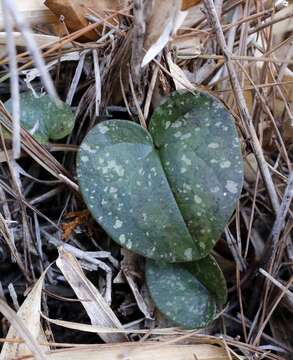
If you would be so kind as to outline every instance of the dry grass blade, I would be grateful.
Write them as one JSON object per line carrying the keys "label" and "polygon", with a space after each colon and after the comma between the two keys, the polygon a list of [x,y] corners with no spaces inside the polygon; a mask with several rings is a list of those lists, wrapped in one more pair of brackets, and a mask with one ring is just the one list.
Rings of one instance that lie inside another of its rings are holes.
{"label": "dry grass blade", "polygon": [[124,344],[109,345],[107,346],[103,345],[90,348],[67,350],[53,352],[48,355],[48,359],[57,360],[64,360],[69,358],[72,360],[93,360],[99,358],[106,360],[116,360],[120,359],[139,360],[196,360],[228,360],[229,358],[224,349],[211,345],[165,345],[161,344],[157,345],[149,344]]}
{"label": "dry grass blade", "polygon": [[20,108],[19,87],[19,83],[17,66],[16,55],[16,51],[13,34],[13,23],[7,0],[2,0],[2,6],[4,18],[4,24],[7,37],[7,41],[6,46],[8,51],[10,74],[10,81],[12,104],[12,110],[13,130],[12,135],[13,157],[16,159],[20,157],[21,148],[20,145]]}
{"label": "dry grass blade", "polygon": [[[171,75],[172,75],[176,90],[191,90],[189,91],[195,90],[195,86],[188,80],[183,70],[176,64],[173,61],[170,53],[168,53],[167,56],[167,61]],[[180,83],[178,80],[176,79],[180,79]]]}
{"label": "dry grass blade", "polygon": [[[30,350],[36,360],[48,360],[44,353],[42,347],[38,344],[36,340],[27,327],[25,323],[17,313],[8,306],[6,302],[0,299],[0,311],[10,323],[13,327],[19,336],[25,341],[26,345]],[[7,357],[3,359],[11,360],[11,357],[7,358]]]}
{"label": "dry grass blade", "polygon": [[26,271],[25,266],[19,254],[11,237],[9,229],[4,218],[0,212],[0,233],[7,245],[9,249],[12,256],[16,262],[26,278],[30,281],[30,279],[27,275]]}
{"label": "dry grass blade", "polygon": [[[54,14],[47,8],[46,8],[42,0],[26,0],[24,1],[18,1],[18,9],[21,13],[23,17],[28,23],[32,25],[35,24],[47,24],[56,23],[58,20]],[[3,17],[4,19],[3,13],[0,12],[0,29],[4,28],[3,27]]]}
{"label": "dry grass blade", "polygon": [[[123,329],[122,325],[116,316],[97,289],[86,277],[75,257],[61,248],[59,248],[59,256],[56,263],[80,300],[91,320],[91,324],[106,327],[115,327]],[[118,334],[105,334],[99,333],[99,336],[106,342],[116,342],[126,340],[125,336]]]}
{"label": "dry grass blade", "polygon": [[[41,296],[45,272],[44,272],[28,295],[18,311],[17,315],[29,329],[31,336],[36,340],[40,342],[46,341],[40,321],[41,301]],[[26,343],[20,345],[11,343],[4,343],[0,356],[0,360],[7,360],[12,359],[18,357],[26,356],[32,354]],[[11,339],[16,338],[20,335],[12,325],[7,333],[7,338]],[[42,350],[46,351],[50,349],[46,346],[42,346]]]}
{"label": "dry grass blade", "polygon": [[[52,44],[53,43],[55,43],[59,41],[59,37],[51,35],[37,34],[33,34],[34,39],[39,47],[45,48],[49,48]],[[14,42],[16,47],[22,47],[22,48],[26,46],[26,43],[24,38],[21,32],[13,32],[12,34]],[[0,32],[0,45],[6,45],[8,42],[8,40],[6,32]],[[66,49],[72,48],[72,44],[68,44],[63,46]]]}
{"label": "dry grass blade", "polygon": [[113,333],[130,334],[132,333],[137,334],[144,334],[165,335],[177,335],[181,333],[180,329],[172,328],[167,328],[151,329],[153,330],[147,329],[131,329],[115,328],[103,327],[95,325],[83,324],[72,322],[60,320],[53,319],[49,318],[42,314],[42,317],[52,323],[62,327],[85,332],[94,333],[100,333],[109,334]]}
{"label": "dry grass blade", "polygon": [[49,95],[58,102],[58,96],[55,87],[51,78],[46,68],[45,63],[37,44],[30,29],[28,24],[25,20],[22,14],[19,10],[14,0],[10,0],[6,2],[6,8],[13,17],[26,42],[26,45],[29,50],[34,61],[40,72],[45,86]]}
{"label": "dry grass blade", "polygon": [[95,81],[96,96],[95,99],[95,110],[96,116],[99,116],[100,114],[101,93],[101,87],[100,68],[99,63],[98,52],[95,50],[93,50],[92,53],[94,65]]}

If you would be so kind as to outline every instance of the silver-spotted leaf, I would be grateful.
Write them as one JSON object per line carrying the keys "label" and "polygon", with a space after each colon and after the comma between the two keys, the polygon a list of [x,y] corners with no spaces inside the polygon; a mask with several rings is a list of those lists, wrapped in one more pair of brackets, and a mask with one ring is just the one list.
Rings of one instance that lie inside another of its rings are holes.
{"label": "silver-spotted leaf", "polygon": [[[195,276],[195,275],[186,268],[185,263],[169,263],[147,259],[146,266],[146,281],[152,298],[157,308],[169,319],[176,324],[188,328],[199,328],[204,327],[214,319],[216,312],[216,301],[213,295]],[[193,262],[188,264],[192,266]]]}
{"label": "silver-spotted leaf", "polygon": [[[21,126],[30,132],[32,136],[41,143],[47,143],[51,140],[59,140],[70,134],[74,125],[74,115],[68,104],[62,103],[57,106],[53,100],[48,95],[44,95],[36,98],[30,90],[29,92],[24,92],[20,94],[20,116]],[[5,102],[5,106],[10,113],[12,110],[12,100],[10,99]]]}
{"label": "silver-spotted leaf", "polygon": [[202,283],[209,291],[215,299],[218,305],[223,305],[227,302],[227,298],[228,292],[225,278],[219,266],[213,256],[209,255],[202,259],[195,261],[191,262],[187,262],[182,265]]}
{"label": "silver-spotted leaf", "polygon": [[158,150],[162,165],[182,215],[195,242],[200,250],[202,257],[208,254],[219,238],[234,209],[242,188],[243,178],[243,169],[239,141],[232,116],[217,99],[204,93],[177,93],[172,94],[154,113],[150,123],[149,131]]}
{"label": "silver-spotted leaf", "polygon": [[150,133],[136,124],[121,120],[111,120],[99,124],[91,130],[82,143],[78,156],[77,169],[80,186],[84,199],[92,214],[113,239],[129,249],[148,257],[173,262],[191,261],[205,257],[210,251],[219,237],[234,208],[242,186],[242,167],[239,144],[235,127],[230,114],[217,100],[205,94],[182,94],[176,93],[155,111],[150,124]]}
{"label": "silver-spotted leaf", "polygon": [[197,252],[194,242],[189,233],[173,195],[150,136],[148,132],[140,126],[132,122],[121,120],[109,120],[101,123],[91,130],[81,145],[77,161],[77,174],[82,194],[85,201],[92,214],[111,237],[122,245],[135,252],[148,257],[167,260],[166,261],[191,260],[190,254]]}

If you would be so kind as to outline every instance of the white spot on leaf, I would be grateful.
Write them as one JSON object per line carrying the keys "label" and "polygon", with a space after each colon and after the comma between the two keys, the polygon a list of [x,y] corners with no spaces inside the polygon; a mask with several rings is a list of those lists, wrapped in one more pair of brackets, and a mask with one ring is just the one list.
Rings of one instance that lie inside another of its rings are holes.
{"label": "white spot on leaf", "polygon": [[189,158],[187,158],[185,154],[184,154],[181,159],[186,165],[190,166],[192,162],[191,161]]}
{"label": "white spot on leaf", "polygon": [[226,183],[225,188],[231,193],[236,194],[238,191],[238,184],[235,182],[231,180],[228,180]]}
{"label": "white spot on leaf", "polygon": [[123,223],[123,222],[118,219],[115,221],[115,224],[113,226],[114,229],[117,229],[122,227]]}
{"label": "white spot on leaf", "polygon": [[189,248],[185,250],[184,253],[184,257],[188,260],[192,260],[192,248]]}
{"label": "white spot on leaf", "polygon": [[194,196],[194,200],[197,204],[201,204],[202,202],[202,200],[199,196],[195,195]]}
{"label": "white spot on leaf", "polygon": [[219,148],[219,144],[217,143],[213,142],[209,144],[208,147],[209,148],[210,148],[214,149]]}
{"label": "white spot on leaf", "polygon": [[220,163],[220,167],[223,168],[229,168],[231,166],[231,162],[227,160],[228,161],[224,161]]}
{"label": "white spot on leaf", "polygon": [[119,240],[122,244],[125,243],[126,239],[125,235],[123,234],[122,233],[119,237]]}

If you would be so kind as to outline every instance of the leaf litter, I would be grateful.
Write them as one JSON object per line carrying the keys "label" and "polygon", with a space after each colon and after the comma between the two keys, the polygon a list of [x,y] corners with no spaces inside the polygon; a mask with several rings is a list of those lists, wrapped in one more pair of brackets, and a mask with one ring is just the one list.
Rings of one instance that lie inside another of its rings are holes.
{"label": "leaf litter", "polygon": [[[80,276],[88,291],[97,291],[125,329],[130,329],[129,338],[141,342],[122,346],[122,352],[134,348],[133,358],[139,358],[149,345],[152,357],[161,356],[170,350],[168,358],[180,358],[184,351],[190,351],[185,344],[199,343],[209,347],[212,356],[220,358],[259,356],[274,359],[289,358],[293,347],[290,324],[293,316],[291,279],[293,254],[292,241],[292,79],[292,2],[276,1],[251,2],[215,1],[199,1],[183,1],[183,7],[176,5],[168,11],[162,11],[162,28],[168,36],[160,42],[165,45],[159,56],[151,56],[149,64],[135,72],[133,66],[141,63],[146,53],[156,42],[157,27],[145,27],[156,20],[159,7],[147,5],[137,12],[133,9],[141,1],[122,2],[103,1],[102,14],[89,0],[79,15],[85,16],[76,28],[62,12],[55,15],[37,1],[18,8],[16,2],[10,2],[9,12],[18,20],[14,30],[23,34],[23,42],[15,42],[20,91],[42,91],[44,87],[56,100],[56,90],[62,101],[68,98],[75,114],[75,127],[66,140],[42,145],[22,127],[15,140],[21,143],[20,157],[17,161],[23,171],[15,166],[11,144],[1,136],[1,223],[1,288],[6,301],[13,306],[7,286],[12,283],[21,304],[25,290],[32,287],[48,265],[58,257],[57,249],[61,244],[80,256],[75,261],[75,282]],[[67,213],[82,211],[85,207],[78,193],[75,176],[75,152],[89,130],[102,120],[114,118],[131,119],[143,118],[148,125],[151,114],[163,97],[180,88],[206,90],[222,100],[234,116],[242,146],[242,155],[247,163],[243,191],[236,209],[212,253],[223,270],[228,284],[229,302],[216,321],[196,334],[186,330],[170,328],[165,332],[166,322],[156,310],[151,319],[139,310],[133,290],[137,290],[146,299],[143,264],[131,270],[132,289],[120,268],[122,257],[120,248],[112,242],[91,217],[73,228],[63,241],[62,230]],[[22,351],[41,352],[50,348],[52,358],[82,357],[78,343],[95,343],[99,341],[96,335],[103,326],[97,323],[93,334],[62,329],[45,321],[47,338],[37,339],[40,323],[36,321],[33,335],[25,338],[23,325],[29,328],[25,318],[18,330],[17,338],[10,334],[4,346],[12,351],[24,339],[27,345]],[[44,317],[90,326],[86,309],[80,305],[62,273],[54,266],[48,269],[42,304]],[[5,48],[1,44],[1,100],[3,104],[12,95],[8,79],[14,75],[6,70],[10,63]],[[1,127],[12,132],[12,118],[1,103]],[[180,9],[188,12],[176,33],[174,15]],[[62,56],[72,51],[80,54],[80,67],[76,75],[78,60],[62,61]],[[27,83],[22,71],[37,69],[40,76]],[[39,34],[50,36],[51,45],[46,42],[39,44]],[[102,351],[104,344],[90,350],[86,358]],[[197,358],[203,359],[208,350],[205,346],[199,353],[192,349]],[[111,358],[122,354],[114,349],[105,349]],[[74,350],[53,351],[57,347],[68,347],[68,341]],[[146,49],[144,43],[151,32],[155,35]],[[2,337],[6,337],[8,325],[2,322]],[[32,31],[20,21],[19,15],[31,24]],[[13,322],[14,313],[5,311],[4,315]],[[80,1],[71,1],[69,6],[76,9]],[[51,62],[50,79],[45,65]],[[95,67],[91,50],[97,54]],[[142,16],[133,21],[134,13]],[[33,178],[44,181],[41,186]],[[29,203],[37,197],[35,206]],[[82,304],[89,300],[80,298]],[[147,331],[143,336],[138,330]],[[141,49],[137,55],[133,49]]]}

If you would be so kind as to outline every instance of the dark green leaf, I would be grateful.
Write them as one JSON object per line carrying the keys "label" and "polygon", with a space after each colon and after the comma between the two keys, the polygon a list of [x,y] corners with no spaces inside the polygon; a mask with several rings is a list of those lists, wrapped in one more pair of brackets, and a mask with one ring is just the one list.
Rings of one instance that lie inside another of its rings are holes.
{"label": "dark green leaf", "polygon": [[148,132],[138,125],[127,121],[117,120],[102,122],[90,131],[80,148],[77,165],[77,172],[80,186],[84,199],[93,215],[111,237],[122,245],[135,252],[146,256],[169,261],[182,260],[190,260],[190,249],[194,249],[194,243],[189,233],[170,189],[157,153],[153,146],[152,140]]}
{"label": "dark green leaf", "polygon": [[[204,285],[185,267],[185,263],[168,263],[147,259],[146,268],[146,280],[151,296],[154,301],[156,306],[165,316],[178,325],[188,328],[200,328],[205,326],[214,319],[216,311],[216,302],[214,297]],[[189,262],[189,265],[194,264]]]}
{"label": "dark green leaf", "polygon": [[[67,104],[63,103],[58,107],[48,95],[44,95],[36,98],[31,91],[28,92],[24,92],[20,94],[20,119],[22,127],[26,128],[40,143],[46,143],[50,140],[59,140],[70,134],[74,125],[74,115],[70,108]],[[10,98],[5,104],[5,106],[10,113],[12,110],[12,101]]]}
{"label": "dark green leaf", "polygon": [[176,93],[157,109],[151,121],[150,130],[158,150],[154,147],[152,139],[148,132],[136,124],[121,120],[113,120],[101,123],[91,130],[84,140],[78,156],[77,169],[80,186],[84,198],[93,215],[113,239],[129,249],[148,257],[172,262],[189,261],[205,257],[210,251],[219,237],[234,208],[242,186],[242,163],[240,159],[240,149],[236,131],[230,114],[218,101],[204,94],[193,95]]}
{"label": "dark green leaf", "polygon": [[162,165],[184,219],[202,257],[208,254],[219,238],[234,209],[242,188],[243,176],[243,167],[238,137],[232,117],[220,102],[214,98],[203,93],[198,93],[194,95],[190,93],[176,93],[171,96],[157,109],[152,117],[149,130],[158,149]]}
{"label": "dark green leaf", "polygon": [[222,305],[227,302],[227,287],[225,278],[219,266],[214,258],[210,254],[208,256],[202,259],[192,262],[182,264],[185,268],[199,280],[210,292],[216,300],[217,304]]}

